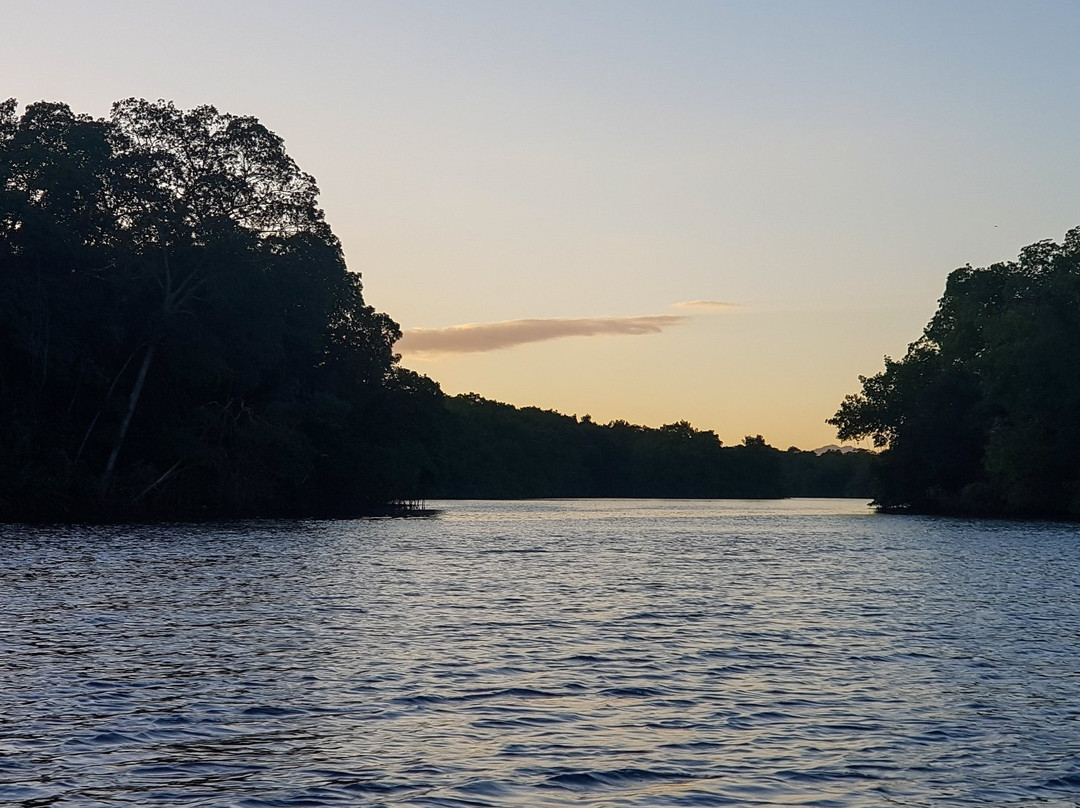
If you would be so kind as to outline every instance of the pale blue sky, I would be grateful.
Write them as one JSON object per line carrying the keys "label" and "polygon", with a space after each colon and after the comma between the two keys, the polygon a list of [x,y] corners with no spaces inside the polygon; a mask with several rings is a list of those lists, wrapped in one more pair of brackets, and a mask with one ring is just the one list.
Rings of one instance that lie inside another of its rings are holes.
{"label": "pale blue sky", "polygon": [[[932,314],[949,269],[1013,258],[1020,247],[1080,224],[1080,105],[1079,4],[1063,2],[308,2],[45,2],[5,7],[0,96],[68,101],[76,110],[103,116],[114,99],[138,95],[256,116],[285,139],[293,157],[319,180],[328,219],[343,242],[350,267],[363,273],[368,300],[411,330],[521,320],[689,316],[654,333],[571,336],[484,352],[408,357],[404,363],[429,374],[449,390],[653,425],[685,418],[731,442],[760,431],[774,445],[816,446],[833,440],[823,420],[887,354],[900,355]],[[731,308],[690,310],[673,305],[697,299],[735,303]]]}

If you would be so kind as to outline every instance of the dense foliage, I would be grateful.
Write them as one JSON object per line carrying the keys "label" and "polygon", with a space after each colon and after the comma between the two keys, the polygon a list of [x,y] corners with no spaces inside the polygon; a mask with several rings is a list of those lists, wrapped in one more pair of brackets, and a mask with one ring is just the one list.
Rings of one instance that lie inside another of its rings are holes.
{"label": "dense foliage", "polygon": [[434,382],[399,366],[393,347],[401,332],[392,320],[364,303],[359,275],[347,271],[339,244],[317,204],[317,186],[285,152],[282,140],[252,118],[227,115],[207,106],[184,112],[169,103],[130,99],[115,104],[108,120],[74,114],[65,104],[37,102],[20,115],[14,99],[0,104],[0,519],[8,521],[358,514],[426,496],[776,496],[794,493],[847,491],[852,461],[787,457],[761,443],[722,451],[715,436],[677,423],[654,431],[621,423],[602,426],[528,408],[521,410],[472,397],[445,398]]}
{"label": "dense foliage", "polygon": [[571,496],[608,497],[762,498],[797,496],[869,496],[872,454],[864,451],[815,453],[791,448],[784,452],[768,445],[761,436],[747,436],[741,445],[725,447],[713,431],[698,431],[685,421],[652,428],[616,421],[604,424],[531,407],[519,408],[471,395],[446,398],[446,428],[444,434],[444,472],[434,490],[438,496],[464,498],[566,497]]}
{"label": "dense foliage", "polygon": [[885,359],[885,370],[872,377],[860,377],[862,392],[847,396],[831,421],[842,439],[872,438],[877,446],[888,447],[881,457],[875,499],[885,509],[1080,518],[1080,228],[1068,232],[1061,244],[1043,240],[1024,249],[1017,260],[983,268],[961,267],[950,274],[936,314],[902,360]]}
{"label": "dense foliage", "polygon": [[358,275],[347,272],[339,245],[316,204],[317,188],[285,152],[281,140],[252,118],[221,114],[209,106],[183,113],[170,103],[129,100],[115,104],[108,121],[73,114],[65,104],[34,103],[19,117],[14,100],[0,105],[0,465],[0,515],[23,518],[343,512],[385,501],[398,483],[384,457],[392,434],[371,425],[397,422],[386,396],[418,382],[395,366],[396,323],[364,304]]}

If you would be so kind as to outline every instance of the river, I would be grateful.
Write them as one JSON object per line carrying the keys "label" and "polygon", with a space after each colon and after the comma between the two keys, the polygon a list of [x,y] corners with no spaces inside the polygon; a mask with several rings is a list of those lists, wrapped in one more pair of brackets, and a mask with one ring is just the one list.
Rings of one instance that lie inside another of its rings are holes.
{"label": "river", "polygon": [[18,806],[336,806],[643,806],[810,805],[826,808],[984,804],[1075,806],[1080,798],[1080,534],[1074,525],[874,515],[853,500],[723,501],[435,502],[436,518],[107,527],[0,527],[0,803]]}

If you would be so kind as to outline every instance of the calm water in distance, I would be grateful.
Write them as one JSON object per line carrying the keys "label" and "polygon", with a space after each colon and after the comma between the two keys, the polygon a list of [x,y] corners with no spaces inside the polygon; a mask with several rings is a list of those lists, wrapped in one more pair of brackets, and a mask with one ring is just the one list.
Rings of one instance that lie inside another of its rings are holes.
{"label": "calm water in distance", "polygon": [[635,806],[811,805],[824,807],[948,805],[1075,806],[1080,798],[1080,536],[1075,525],[877,516],[852,499],[777,501],[596,501],[446,502],[439,518],[145,527],[0,528],[0,805],[37,806]]}

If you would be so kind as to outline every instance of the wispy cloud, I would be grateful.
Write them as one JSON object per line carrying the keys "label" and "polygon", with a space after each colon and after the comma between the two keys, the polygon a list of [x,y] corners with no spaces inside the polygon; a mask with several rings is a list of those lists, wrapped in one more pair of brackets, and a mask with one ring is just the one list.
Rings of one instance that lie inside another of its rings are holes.
{"label": "wispy cloud", "polygon": [[414,357],[434,357],[449,354],[486,352],[525,344],[575,336],[655,334],[686,321],[687,315],[645,315],[617,317],[523,319],[489,323],[478,323],[459,325],[438,329],[408,329],[396,347],[402,352]]}
{"label": "wispy cloud", "polygon": [[723,301],[705,300],[696,300],[692,301],[681,302],[673,304],[673,307],[678,308],[703,309],[727,309],[736,307],[737,304]]}

